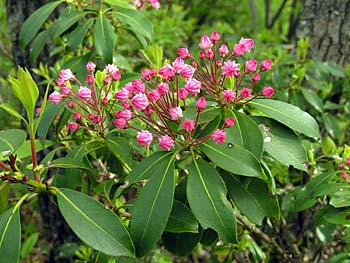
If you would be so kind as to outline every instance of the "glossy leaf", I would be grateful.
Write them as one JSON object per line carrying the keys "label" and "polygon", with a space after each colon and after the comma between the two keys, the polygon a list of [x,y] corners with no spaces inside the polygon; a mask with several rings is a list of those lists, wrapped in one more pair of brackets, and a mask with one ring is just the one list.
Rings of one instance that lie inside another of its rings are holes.
{"label": "glossy leaf", "polygon": [[86,15],[88,14],[88,12],[84,12],[68,11],[69,12],[64,12],[58,19],[54,21],[54,23],[50,26],[48,30],[49,34],[52,38],[55,38],[61,35],[65,32],[76,23]]}
{"label": "glossy leaf", "polygon": [[308,161],[307,154],[299,139],[295,133],[287,127],[269,118],[258,117],[254,119],[256,120],[263,134],[264,140],[264,147],[265,151],[269,153],[273,158],[284,164],[288,166],[291,165],[295,168],[301,170],[306,170],[305,165]]}
{"label": "glossy leaf", "polygon": [[143,13],[135,10],[130,9],[118,8],[116,12],[114,13],[116,14],[118,19],[124,23],[130,26],[131,30],[141,34],[146,37],[150,40],[152,39],[153,32],[153,28],[152,24]]}
{"label": "glossy leaf", "polygon": [[346,207],[350,206],[350,189],[348,188],[342,187],[341,186],[340,191],[338,191],[332,195],[330,202],[331,205],[337,208],[342,207]]}
{"label": "glossy leaf", "polygon": [[[26,140],[18,149],[16,152],[18,160],[19,159],[25,158],[31,156],[31,145],[30,140]],[[40,140],[35,140],[36,151],[38,152],[42,151],[42,150],[54,145],[55,143],[52,141],[46,140],[42,142],[38,141]]]}
{"label": "glossy leaf", "polygon": [[16,153],[16,152],[25,141],[27,136],[26,132],[24,130],[16,129],[7,129],[9,130],[4,130],[0,131],[0,159],[5,156]]}
{"label": "glossy leaf", "polygon": [[2,261],[6,259],[5,263],[18,263],[19,259],[20,252],[21,232],[20,220],[20,216],[18,207],[15,207],[8,210],[4,213],[0,215],[0,257]]}
{"label": "glossy leaf", "polygon": [[257,159],[261,160],[263,151],[263,137],[261,132],[257,124],[248,116],[244,114],[239,112],[234,113],[235,122],[234,126],[226,130],[227,140],[249,151],[255,155]]}
{"label": "glossy leaf", "polygon": [[112,153],[122,164],[128,171],[131,171],[131,169],[134,165],[134,162],[132,154],[129,143],[126,139],[119,136],[108,136],[106,143],[107,147]]}
{"label": "glossy leaf", "polygon": [[40,32],[34,39],[31,45],[30,51],[30,55],[29,56],[31,61],[34,62],[39,56],[45,45],[48,41],[50,37],[49,36],[48,31],[42,31],[44,32]]}
{"label": "glossy leaf", "polygon": [[102,59],[105,63],[112,63],[113,60],[113,56],[114,48],[116,40],[116,36],[114,32],[114,29],[111,23],[107,17],[101,12],[97,18],[97,20],[95,24],[93,37],[96,50],[98,54]]}
{"label": "glossy leaf", "polygon": [[282,123],[290,128],[307,136],[312,137],[320,137],[319,129],[317,123],[313,117],[308,113],[303,111],[299,108],[295,106],[281,101],[265,99],[256,99],[248,104],[264,113],[270,117]]}
{"label": "glossy leaf", "polygon": [[317,94],[315,91],[311,91],[307,89],[303,88],[301,90],[303,95],[309,104],[313,107],[319,112],[322,112],[322,104],[323,104],[321,99]]}
{"label": "glossy leaf", "polygon": [[162,240],[166,249],[170,251],[173,254],[177,256],[183,257],[190,253],[197,245],[201,237],[201,233],[190,233],[186,232],[182,233],[175,233],[165,232],[162,236]]}
{"label": "glossy leaf", "polygon": [[[208,122],[212,120],[217,116],[220,114],[220,108],[216,107],[207,107],[200,113],[199,118],[197,124],[207,123]],[[197,113],[197,109],[196,107],[191,105],[192,106],[187,107],[187,109],[183,112],[183,116],[182,120],[190,119],[194,121],[195,121]],[[182,128],[182,123],[181,126]]]}
{"label": "glossy leaf", "polygon": [[174,201],[171,213],[168,221],[166,227],[165,231],[175,233],[187,232],[198,233],[198,224],[196,219],[189,208],[188,208],[182,203],[176,200],[174,200]]}
{"label": "glossy leaf", "polygon": [[200,147],[207,156],[212,161],[221,168],[236,174],[247,176],[255,177],[259,177],[263,176],[262,169],[257,158],[250,152],[239,146],[234,144],[229,141],[221,144],[216,144],[211,140],[202,144]]}
{"label": "glossy leaf", "polygon": [[52,161],[49,166],[50,166],[50,168],[56,167],[57,168],[76,169],[91,169],[83,163],[83,162],[76,159],[68,158],[70,157],[66,157],[64,158],[59,158]]}
{"label": "glossy leaf", "polygon": [[56,8],[59,5],[64,1],[54,1],[47,4],[46,4],[35,11],[24,23],[22,27],[19,35],[19,39],[21,47],[24,49],[28,44],[37,34],[40,29],[44,23],[50,15]]}
{"label": "glossy leaf", "polygon": [[34,120],[34,112],[36,104],[39,94],[39,90],[36,84],[30,74],[28,70],[23,68],[19,66],[18,69],[18,74],[17,78],[9,77],[9,81],[11,84],[16,97],[20,100],[24,107],[27,113],[27,117],[30,123]]}
{"label": "glossy leaf", "polygon": [[68,189],[60,189],[57,194],[58,206],[64,218],[75,234],[84,242],[93,248],[108,255],[115,256],[132,256],[134,253],[134,248],[129,234],[118,216],[110,210],[105,208],[101,203],[86,195],[79,192]]}
{"label": "glossy leaf", "polygon": [[40,123],[38,125],[37,132],[37,136],[42,143],[46,138],[50,128],[58,113],[64,106],[64,103],[57,105],[53,103],[49,103],[46,108],[45,111],[41,113],[42,115]]}
{"label": "glossy leaf", "polygon": [[165,228],[170,215],[173,203],[174,191],[175,187],[174,154],[158,163],[156,168],[153,172],[153,175],[142,189],[132,212],[132,218],[130,224],[130,232],[136,248],[136,255],[140,257],[144,255],[153,248],[156,243],[161,237],[161,235]]}
{"label": "glossy leaf", "polygon": [[187,195],[189,204],[193,213],[203,228],[210,228],[216,231],[219,235],[220,239],[226,242],[237,243],[236,221],[233,209],[230,203],[227,199],[227,190],[222,179],[216,170],[205,161],[201,159],[197,160],[193,160],[193,162],[189,168],[189,175],[187,185]]}
{"label": "glossy leaf", "polygon": [[278,221],[279,217],[279,207],[278,203],[277,198],[271,195],[264,181],[254,178],[241,178],[235,175],[231,175],[225,172],[223,176],[226,183],[227,188],[231,198],[237,206],[238,208],[249,220],[258,225],[262,225],[262,220],[266,217],[275,217]]}
{"label": "glossy leaf", "polygon": [[326,113],[322,115],[323,123],[324,121],[324,126],[326,130],[329,134],[332,137],[336,139],[340,136],[341,133],[339,125],[339,119],[335,116],[332,115],[328,113]]}
{"label": "glossy leaf", "polygon": [[0,215],[5,212],[8,208],[9,198],[10,186],[10,182],[8,181],[2,181],[4,182],[0,183]]}
{"label": "glossy leaf", "polygon": [[93,25],[94,21],[93,19],[88,19],[81,24],[77,26],[77,28],[68,35],[68,40],[67,40],[70,51],[71,50],[75,51],[78,47],[83,41],[86,34],[90,27]]}

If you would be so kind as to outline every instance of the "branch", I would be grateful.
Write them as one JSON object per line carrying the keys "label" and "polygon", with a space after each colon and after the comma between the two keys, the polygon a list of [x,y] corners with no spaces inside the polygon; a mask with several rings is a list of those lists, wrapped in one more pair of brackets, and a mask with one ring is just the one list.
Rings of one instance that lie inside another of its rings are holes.
{"label": "branch", "polygon": [[273,18],[272,17],[271,23],[267,23],[267,29],[271,29],[275,23],[282,13],[283,10],[288,0],[284,0],[282,4],[281,5]]}

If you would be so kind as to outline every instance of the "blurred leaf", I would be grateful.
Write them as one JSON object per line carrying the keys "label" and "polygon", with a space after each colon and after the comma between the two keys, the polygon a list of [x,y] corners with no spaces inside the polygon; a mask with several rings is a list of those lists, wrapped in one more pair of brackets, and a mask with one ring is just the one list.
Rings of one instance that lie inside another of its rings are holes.
{"label": "blurred leaf", "polygon": [[130,232],[136,248],[136,255],[139,257],[144,255],[153,248],[156,243],[161,237],[161,235],[165,228],[170,215],[173,203],[174,191],[175,190],[174,153],[171,155],[167,155],[166,159],[163,158],[162,161],[158,162],[156,169],[153,171],[153,175],[142,189],[137,199],[136,204],[132,212],[132,218],[130,224]]}
{"label": "blurred leaf", "polygon": [[176,233],[164,232],[162,236],[162,240],[164,244],[165,248],[175,255],[178,256],[183,257],[190,253],[196,246],[198,243],[201,237],[201,233],[190,233],[186,232],[182,233]]}
{"label": "blurred leaf", "polygon": [[326,113],[322,115],[324,126],[331,137],[335,139],[340,135],[339,120],[338,118],[328,113]]}
{"label": "blurred leaf", "polygon": [[130,1],[128,0],[104,0],[105,3],[110,5],[112,6],[124,8],[131,9],[135,9],[135,6],[134,5],[130,5]]}
{"label": "blurred leaf", "polygon": [[51,168],[55,167],[57,168],[74,169],[74,168],[79,169],[90,169],[90,167],[87,167],[83,162],[76,159],[73,159],[67,156],[68,157],[60,158],[56,159],[51,162],[49,166]]}
{"label": "blurred leaf", "polygon": [[200,243],[204,246],[208,247],[212,245],[213,243],[217,241],[218,237],[218,234],[213,230],[209,228],[205,230],[204,230],[200,240]]}
{"label": "blurred leaf", "polygon": [[8,181],[3,181],[0,185],[0,215],[5,212],[8,208],[8,204],[9,202],[8,197],[9,199],[10,182]]}
{"label": "blurred leaf", "polygon": [[193,213],[204,229],[209,228],[213,229],[218,233],[221,240],[228,242],[237,243],[237,236],[236,221],[234,211],[230,203],[227,199],[227,191],[223,180],[215,169],[202,159],[197,160],[193,160],[193,162],[189,168],[189,175],[187,185],[187,193],[188,201]]}
{"label": "blurred leaf", "polygon": [[38,9],[24,22],[19,35],[19,41],[22,48],[24,49],[28,44],[37,34],[40,29],[44,23],[57,6],[63,2],[64,1],[54,1],[47,4],[46,4]]}
{"label": "blurred leaf", "polygon": [[190,209],[188,208],[182,203],[176,200],[174,200],[174,201],[171,213],[168,221],[166,227],[165,231],[174,233],[189,232],[194,233],[198,233],[198,224],[196,219],[193,215]]}
{"label": "blurred leaf", "polygon": [[20,256],[22,260],[26,259],[29,254],[35,245],[38,239],[39,235],[39,233],[33,233],[27,238],[25,240],[22,245]]}
{"label": "blurred leaf", "polygon": [[256,99],[248,104],[252,106],[261,111],[270,117],[282,123],[290,128],[307,136],[319,138],[320,136],[319,129],[317,123],[313,117],[306,112],[295,106],[281,101],[265,99]]}
{"label": "blurred leaf", "polygon": [[327,155],[330,154],[335,154],[337,150],[337,147],[333,140],[328,136],[322,140],[322,150],[323,154]]}
{"label": "blurred leaf", "polygon": [[34,38],[34,39],[31,45],[30,52],[30,56],[29,54],[30,60],[32,62],[36,61],[39,56],[45,45],[49,39],[49,36],[48,31],[44,31],[40,33]]}
{"label": "blurred leaf", "polygon": [[113,56],[114,48],[116,40],[116,35],[114,31],[114,28],[108,18],[101,12],[100,12],[94,27],[94,36],[93,34],[95,48],[98,54],[104,62],[105,63],[112,63],[113,61]]}
{"label": "blurred leaf", "polygon": [[321,98],[317,95],[315,91],[311,91],[305,88],[303,88],[301,89],[302,93],[309,104],[315,108],[318,112],[322,112],[322,103],[323,105]]}
{"label": "blurred leaf", "polygon": [[129,9],[118,8],[116,12],[114,12],[117,16],[118,19],[124,23],[130,26],[131,30],[141,34],[146,37],[150,40],[152,39],[153,32],[153,28],[152,24],[143,13],[135,10]]}
{"label": "blurred leaf", "polygon": [[1,105],[0,103],[0,108],[1,108],[11,115],[15,117],[20,120],[24,121],[25,123],[25,120],[21,114],[11,105],[7,103],[2,103]]}
{"label": "blurred leaf", "polygon": [[278,201],[276,197],[271,195],[264,181],[254,178],[242,178],[238,176],[227,174],[229,173],[224,173],[223,176],[226,183],[227,188],[231,198],[237,206],[238,208],[249,220],[258,225],[261,225],[264,218],[267,217],[273,217],[278,220],[280,215]]}
{"label": "blurred leaf", "polygon": [[[31,145],[30,140],[26,140],[19,148],[17,151],[17,158],[20,159],[22,159],[31,156]],[[40,142],[39,140],[35,140],[36,151],[39,152],[42,150],[54,145],[55,144],[53,141],[47,140]]]}
{"label": "blurred leaf", "polygon": [[7,129],[9,130],[4,130],[0,131],[0,159],[11,154],[15,154],[16,152],[25,141],[27,136],[26,132],[22,130],[18,129]]}
{"label": "blurred leaf", "polygon": [[58,206],[64,218],[75,234],[84,242],[93,248],[108,255],[115,256],[132,256],[134,253],[134,248],[129,234],[119,218],[119,217],[110,210],[105,208],[101,203],[84,194],[68,189],[60,189],[57,194]]}
{"label": "blurred leaf", "polygon": [[350,206],[350,189],[348,188],[341,188],[340,190],[333,194],[330,200],[330,205],[331,205],[337,208],[342,207],[346,207]]}
{"label": "blurred leaf", "polygon": [[296,134],[291,130],[287,127],[271,119],[267,118],[260,117],[256,117],[255,119],[259,125],[263,134],[264,138],[264,147],[265,151],[269,153],[273,158],[284,164],[288,166],[291,165],[295,168],[301,170],[306,170],[305,165],[304,165],[308,160],[306,152],[302,144]]}
{"label": "blurred leaf", "polygon": [[259,177],[263,177],[262,169],[258,160],[253,154],[243,148],[228,141],[224,143],[220,144],[216,144],[211,140],[202,144],[200,147],[210,160],[223,169],[224,169],[233,173],[246,176]]}
{"label": "blurred leaf", "polygon": [[18,207],[15,207],[8,210],[4,213],[0,215],[0,257],[2,260],[6,260],[6,263],[17,263],[19,262],[21,235],[20,215]]}

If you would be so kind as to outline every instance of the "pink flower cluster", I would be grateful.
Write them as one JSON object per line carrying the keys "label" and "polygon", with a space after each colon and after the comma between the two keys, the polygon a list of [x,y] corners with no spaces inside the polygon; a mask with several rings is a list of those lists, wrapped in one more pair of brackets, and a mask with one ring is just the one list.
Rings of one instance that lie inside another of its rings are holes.
{"label": "pink flower cluster", "polygon": [[347,157],[345,160],[345,165],[344,162],[339,163],[339,169],[341,169],[341,176],[343,179],[347,179],[348,178],[348,174],[347,171],[349,170],[350,164],[350,157]]}
{"label": "pink flower cluster", "polygon": [[[251,50],[254,44],[252,39],[242,38],[230,51],[226,44],[218,45],[220,38],[219,32],[213,32],[210,37],[205,34],[201,39],[199,45],[201,49],[198,60],[191,55],[187,48],[178,48],[178,57],[170,63],[166,63],[159,69],[151,68],[141,70],[141,79],[135,79],[119,88],[114,93],[110,92],[115,81],[121,79],[121,72],[115,64],[105,66],[103,83],[98,83],[94,75],[96,65],[92,62],[87,63],[86,68],[88,72],[85,85],[81,84],[69,69],[60,70],[56,83],[61,89],[50,94],[49,100],[56,103],[66,100],[67,105],[73,112],[74,121],[69,123],[68,128],[73,131],[81,127],[96,130],[103,134],[113,124],[119,130],[131,129],[137,131],[136,141],[142,146],[149,147],[153,141],[157,141],[160,148],[168,151],[176,146],[185,147],[199,145],[211,138],[217,144],[223,143],[226,138],[225,129],[234,126],[234,118],[229,116],[229,108],[233,105],[242,105],[259,96],[270,98],[274,95],[274,89],[266,85],[259,93],[254,94],[252,87],[260,81],[260,74],[271,69],[271,60],[263,60],[259,66],[257,60],[247,60],[243,68],[234,58],[243,55]],[[200,136],[201,130],[207,123],[201,124],[200,119],[201,114],[209,107],[222,107],[225,116],[217,129]],[[235,78],[235,86],[226,88],[225,78]],[[207,99],[218,104],[208,106]],[[77,89],[73,88],[73,84],[78,85]],[[248,81],[247,76],[251,76]]]}
{"label": "pink flower cluster", "polygon": [[160,7],[160,2],[157,0],[134,0],[134,4],[138,10],[139,9],[146,3],[149,2],[154,9],[159,9]]}

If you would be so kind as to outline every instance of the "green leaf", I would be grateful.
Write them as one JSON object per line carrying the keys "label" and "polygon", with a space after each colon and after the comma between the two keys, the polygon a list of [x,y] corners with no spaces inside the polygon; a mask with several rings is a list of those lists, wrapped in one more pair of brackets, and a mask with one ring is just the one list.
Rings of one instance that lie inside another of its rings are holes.
{"label": "green leaf", "polygon": [[26,110],[29,123],[33,122],[34,118],[34,112],[36,104],[39,94],[39,90],[36,84],[32,78],[28,70],[24,69],[19,66],[18,69],[18,75],[17,79],[14,78],[10,76],[9,78],[9,82],[11,83],[13,90],[16,96],[21,102]]}
{"label": "green leaf", "polygon": [[20,220],[20,216],[18,207],[15,207],[8,210],[4,213],[0,215],[0,258],[7,263],[18,263],[19,259],[20,252],[21,232]]}
{"label": "green leaf", "polygon": [[120,21],[130,26],[131,30],[141,34],[146,37],[150,40],[152,39],[153,32],[153,28],[152,24],[143,13],[135,10],[128,9],[118,8],[116,12],[115,13]]}
{"label": "green leaf", "polygon": [[34,62],[39,56],[45,45],[49,39],[49,36],[48,31],[43,31],[36,36],[31,45],[30,52],[30,61]]}
{"label": "green leaf", "polygon": [[[25,158],[31,156],[31,145],[30,140],[26,140],[19,148],[16,153],[17,154],[17,158],[20,159]],[[42,142],[38,141],[40,140],[35,140],[36,151],[39,152],[42,150],[47,148],[55,144],[53,141],[46,140]]]}
{"label": "green leaf", "polygon": [[338,138],[340,134],[339,119],[335,116],[332,115],[328,113],[326,113],[322,115],[323,123],[324,121],[324,126],[331,137],[336,139]]}
{"label": "green leaf", "polygon": [[228,141],[224,143],[220,144],[216,144],[212,141],[207,141],[200,146],[201,149],[211,161],[223,169],[224,169],[233,173],[241,175],[255,177],[259,177],[264,176],[261,167],[257,158],[251,153],[243,148]]}
{"label": "green leaf", "polygon": [[128,232],[117,215],[110,210],[105,208],[101,203],[90,197],[79,192],[68,189],[61,189],[57,194],[58,206],[63,216],[75,234],[84,242],[93,248],[108,255],[115,256],[132,256],[134,253],[134,248],[130,236]]}
{"label": "green leaf", "polygon": [[10,182],[8,181],[3,181],[0,185],[0,215],[5,212],[8,208],[9,198],[10,186]]}
{"label": "green leaf", "polygon": [[322,150],[323,154],[327,155],[330,154],[335,154],[337,150],[337,147],[335,143],[331,138],[329,135],[322,140]]}
{"label": "green leaf", "polygon": [[52,124],[56,117],[59,111],[64,107],[64,103],[59,103],[61,104],[57,105],[54,103],[49,103],[46,108],[43,112],[40,112],[41,116],[41,120],[38,124],[37,129],[37,136],[40,141],[43,142],[46,138],[50,128],[52,128]]}
{"label": "green leaf", "polygon": [[259,125],[263,134],[264,140],[264,147],[265,151],[269,153],[273,158],[284,164],[288,166],[291,165],[297,169],[307,171],[304,164],[308,162],[307,154],[302,144],[296,134],[291,130],[287,127],[271,119],[262,117],[256,117],[255,119]]}
{"label": "green leaf", "polygon": [[12,154],[16,153],[17,149],[19,149],[21,145],[25,142],[27,135],[25,131],[18,129],[10,129],[6,130],[0,131],[0,159],[11,154]]}
{"label": "green leaf", "polygon": [[83,12],[69,11],[65,13],[64,13],[56,20],[54,22],[49,28],[48,31],[49,34],[53,39],[61,35],[65,32],[76,23],[83,17],[89,13],[90,12]]}
{"label": "green leaf", "polygon": [[88,30],[92,25],[94,22],[94,20],[92,19],[88,19],[81,24],[77,26],[77,28],[72,31],[68,36],[67,42],[70,50],[71,50],[75,51],[82,42]]}
{"label": "green leaf", "polygon": [[308,113],[303,111],[299,108],[295,106],[281,101],[266,99],[256,99],[248,104],[264,113],[270,117],[282,123],[290,128],[307,136],[319,138],[320,136],[319,129],[317,123],[313,117]]}
{"label": "green leaf", "polygon": [[135,6],[134,5],[130,5],[130,4],[129,0],[107,0],[103,1],[107,4],[108,4],[112,6],[124,8],[131,9],[135,9]]}
{"label": "green leaf", "polygon": [[203,228],[210,228],[216,231],[219,235],[220,239],[226,242],[237,243],[236,221],[233,208],[227,198],[227,190],[222,179],[216,170],[206,162],[200,158],[197,162],[194,158],[193,162],[189,168],[189,175],[187,185],[187,193],[188,201],[193,213]]}
{"label": "green leaf", "polygon": [[24,49],[28,44],[35,36],[38,32],[44,23],[57,6],[63,2],[64,1],[53,1],[41,7],[32,14],[24,23],[21,29],[19,36],[19,41],[22,49],[23,48]]}
{"label": "green leaf", "polygon": [[182,233],[175,233],[165,232],[162,236],[162,240],[166,249],[170,251],[173,254],[177,256],[183,257],[190,253],[197,245],[201,237],[201,233],[190,233],[186,232]]}
{"label": "green leaf", "polygon": [[38,239],[39,235],[39,233],[33,233],[25,240],[22,246],[20,256],[22,260],[27,258],[27,257],[35,245]]}
{"label": "green leaf", "polygon": [[2,103],[1,105],[0,103],[0,108],[1,108],[11,115],[25,122],[26,122],[22,115],[11,105],[6,103]]}
{"label": "green leaf", "polygon": [[131,171],[131,168],[134,166],[134,162],[132,154],[129,143],[125,138],[118,136],[111,136],[109,135],[106,142],[107,147],[112,153],[122,164],[128,171]]}
{"label": "green leaf", "polygon": [[309,104],[315,108],[318,112],[322,112],[322,101],[318,95],[317,95],[315,91],[311,91],[307,89],[303,88],[301,90],[303,95]]}
{"label": "green leaf", "polygon": [[111,23],[107,17],[101,12],[100,13],[95,24],[94,31],[94,35],[93,35],[95,47],[98,54],[102,59],[105,63],[112,63],[113,59],[113,56],[114,48],[116,40],[116,36],[114,32],[114,29]]}
{"label": "green leaf", "polygon": [[261,225],[264,217],[273,217],[279,220],[279,207],[277,198],[271,195],[268,190],[264,181],[254,178],[240,178],[239,176],[231,175],[225,172],[223,175],[227,188],[231,198],[237,206],[238,208],[249,220],[258,225]]}
{"label": "green leaf", "polygon": [[72,159],[68,157],[64,157],[66,158],[59,158],[52,161],[49,166],[51,168],[56,167],[56,168],[77,169],[90,169],[90,167],[86,166],[83,162],[76,159]]}
{"label": "green leaf", "polygon": [[239,112],[234,113],[235,122],[234,126],[226,130],[227,137],[227,141],[229,141],[249,151],[255,155],[258,160],[261,160],[263,152],[263,137],[261,132],[257,124],[248,116],[244,114]]}
{"label": "green leaf", "polygon": [[350,206],[350,189],[348,188],[341,188],[340,191],[335,192],[331,198],[330,203],[331,205],[337,208],[342,207],[346,207]]}
{"label": "green leaf", "polygon": [[196,219],[193,215],[190,209],[188,208],[182,203],[176,200],[174,200],[174,201],[171,213],[168,221],[166,227],[165,231],[175,233],[187,232],[198,233],[198,224]]}
{"label": "green leaf", "polygon": [[[207,107],[200,113],[199,118],[197,123],[198,125],[201,124],[206,123],[212,120],[217,116],[220,114],[220,108],[218,107]],[[190,105],[192,106],[188,106],[186,110],[183,112],[183,116],[181,125],[180,125],[182,128],[182,124],[186,119],[190,119],[194,121],[195,121],[197,113],[197,109],[195,105]]]}
{"label": "green leaf", "polygon": [[156,243],[161,237],[161,235],[165,228],[172,209],[175,184],[174,160],[175,156],[173,152],[172,155],[167,155],[168,157],[157,164],[157,168],[153,171],[153,175],[142,189],[132,212],[132,218],[130,224],[130,230],[136,249],[136,255],[140,257],[144,255],[153,248]]}

